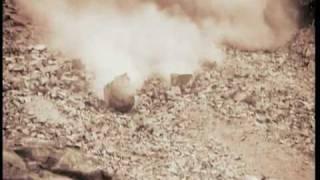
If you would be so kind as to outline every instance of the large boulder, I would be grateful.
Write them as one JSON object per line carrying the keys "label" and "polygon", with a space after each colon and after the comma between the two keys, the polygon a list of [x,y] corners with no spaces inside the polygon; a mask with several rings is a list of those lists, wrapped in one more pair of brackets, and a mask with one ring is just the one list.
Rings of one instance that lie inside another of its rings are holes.
{"label": "large boulder", "polygon": [[127,74],[124,74],[117,77],[110,83],[105,86],[104,91],[104,97],[105,101],[108,105],[110,107],[118,111],[123,112],[128,112],[133,108],[135,101],[134,94],[135,96],[135,91],[133,87]]}
{"label": "large boulder", "polygon": [[16,147],[9,147],[4,150],[3,173],[3,179],[39,180],[41,179],[58,180],[69,180],[73,179],[78,180],[110,180],[114,178],[109,173],[104,170],[102,161],[95,157],[86,155],[85,153],[79,150],[71,148],[59,148],[49,144],[50,143],[36,142],[33,144],[23,144]]}
{"label": "large boulder", "polygon": [[22,158],[21,159],[18,155],[11,151],[5,150],[3,152],[4,161],[3,159],[3,179],[24,179],[22,180],[30,179],[28,175],[28,172],[25,164]]}

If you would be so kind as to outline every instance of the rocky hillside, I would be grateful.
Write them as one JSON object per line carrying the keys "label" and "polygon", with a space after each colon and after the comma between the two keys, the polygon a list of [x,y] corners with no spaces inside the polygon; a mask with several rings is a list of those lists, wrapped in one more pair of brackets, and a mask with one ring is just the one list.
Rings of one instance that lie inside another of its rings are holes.
{"label": "rocky hillside", "polygon": [[3,120],[4,154],[4,178],[9,179],[138,179],[264,179],[293,180],[314,178],[314,135],[315,131],[314,116],[315,82],[314,29],[309,27],[301,29],[293,40],[286,46],[274,52],[261,51],[257,52],[247,52],[234,49],[226,49],[227,57],[222,65],[204,63],[201,71],[195,72],[189,82],[180,86],[168,84],[156,77],[151,77],[139,91],[134,109],[128,113],[121,113],[106,107],[103,101],[90,92],[88,85],[92,78],[85,71],[79,60],[65,56],[42,43],[38,30],[42,28],[23,15],[13,1],[7,0],[4,2],[3,29]]}

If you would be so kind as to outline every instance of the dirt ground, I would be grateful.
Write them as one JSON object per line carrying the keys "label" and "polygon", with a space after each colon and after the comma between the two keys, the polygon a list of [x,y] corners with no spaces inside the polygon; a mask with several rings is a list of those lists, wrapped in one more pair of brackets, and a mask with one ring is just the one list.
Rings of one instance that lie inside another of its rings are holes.
{"label": "dirt ground", "polygon": [[274,52],[261,51],[257,52],[247,52],[234,49],[226,49],[227,58],[221,65],[213,64],[205,64],[201,71],[194,73],[193,86],[182,90],[169,85],[156,78],[150,78],[138,94],[139,102],[131,113],[121,113],[105,108],[100,100],[89,91],[88,86],[90,79],[76,59],[66,57],[43,44],[37,35],[38,27],[19,13],[19,9],[7,0],[4,5],[3,27],[3,129],[4,145],[10,149],[20,145],[26,145],[26,139],[31,139],[50,142],[62,149],[69,147],[76,148],[83,154],[92,156],[100,160],[105,171],[123,179],[256,179],[299,180],[314,179],[314,145],[315,125],[314,112],[315,86],[314,29],[309,27],[301,29],[294,39],[286,46]]}

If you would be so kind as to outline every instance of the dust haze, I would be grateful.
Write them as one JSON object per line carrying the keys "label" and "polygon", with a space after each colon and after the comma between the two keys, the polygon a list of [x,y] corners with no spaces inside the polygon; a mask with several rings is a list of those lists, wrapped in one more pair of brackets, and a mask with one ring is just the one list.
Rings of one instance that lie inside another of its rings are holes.
{"label": "dust haze", "polygon": [[193,73],[198,67],[200,61],[214,61],[219,63],[223,61],[224,55],[222,49],[227,46],[232,46],[240,49],[249,50],[273,49],[285,44],[290,39],[297,29],[297,11],[291,0],[231,0],[227,1],[221,0],[148,0],[93,0],[89,1],[83,0],[17,0],[19,4],[32,19],[46,27],[45,37],[49,45],[73,57],[80,58],[85,66],[88,72],[94,72],[95,78],[92,89],[100,95],[105,84],[113,80],[116,76],[127,73],[133,83],[133,88],[139,88],[145,79],[152,74],[157,73],[168,79],[170,73]]}

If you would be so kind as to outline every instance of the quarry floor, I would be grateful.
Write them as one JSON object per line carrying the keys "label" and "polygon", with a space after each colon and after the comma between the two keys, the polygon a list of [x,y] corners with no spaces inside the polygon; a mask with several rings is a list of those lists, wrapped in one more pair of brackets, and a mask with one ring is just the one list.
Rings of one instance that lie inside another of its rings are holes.
{"label": "quarry floor", "polygon": [[[315,126],[314,111],[315,87],[314,30],[310,28],[302,28],[294,39],[286,46],[273,52],[265,51],[247,52],[234,49],[226,49],[227,59],[221,64],[204,64],[202,69],[194,73],[193,87],[183,90],[169,85],[155,77],[151,77],[137,95],[139,101],[130,113],[119,113],[104,107],[100,99],[91,93],[88,87],[90,80],[77,60],[50,49],[38,39],[36,31],[38,27],[19,14],[18,9],[8,2],[4,7],[3,68],[3,136],[5,148],[10,152],[16,148],[31,146],[30,142],[47,143],[54,148],[62,150],[70,148],[86,156],[97,159],[97,163],[91,166],[97,169],[102,169],[120,179],[246,179],[309,180],[314,179],[314,144]],[[87,162],[75,161],[77,167]],[[38,179],[48,179],[43,176],[38,175]],[[30,168],[27,164],[26,174]],[[39,171],[29,170],[36,174]]]}

